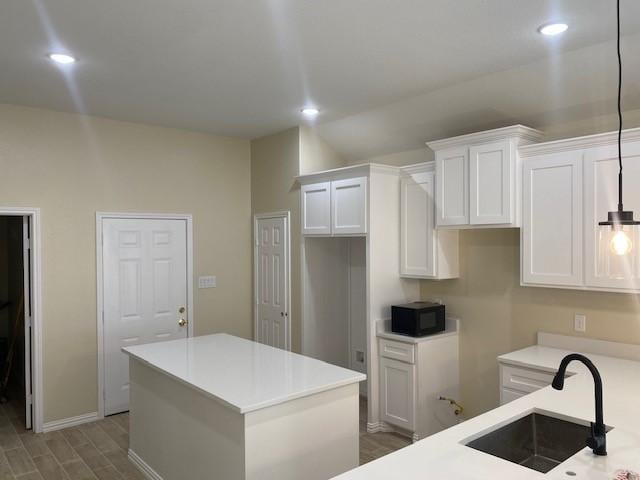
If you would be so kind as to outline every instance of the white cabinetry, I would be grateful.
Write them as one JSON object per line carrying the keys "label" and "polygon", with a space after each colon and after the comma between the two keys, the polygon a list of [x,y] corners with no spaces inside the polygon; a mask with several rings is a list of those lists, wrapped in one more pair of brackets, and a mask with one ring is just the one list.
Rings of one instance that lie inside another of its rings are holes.
{"label": "white cabinetry", "polygon": [[458,248],[458,230],[435,230],[435,174],[434,161],[403,168],[400,187],[401,197],[400,205],[401,213],[400,273],[402,277],[436,279],[455,278],[459,275]]}
{"label": "white cabinetry", "polygon": [[363,235],[367,233],[367,177],[353,177],[313,183],[306,183],[301,185],[302,216],[302,235]]}
{"label": "white cabinetry", "polygon": [[526,160],[524,167],[522,250],[522,283],[577,286],[582,283],[582,152],[565,152],[558,154],[548,154]]}
{"label": "white cabinetry", "polygon": [[[610,253],[611,228],[599,227],[598,222],[606,220],[608,212],[617,210],[618,161],[617,156],[617,132],[613,132],[526,146],[519,150],[523,161],[523,224],[521,239],[522,285],[636,293],[640,292],[640,228],[635,227],[630,230],[634,247],[629,255],[620,257]],[[640,213],[640,146],[640,129],[626,130],[623,135],[624,189],[624,205],[626,210],[634,210],[637,217]]]}
{"label": "white cabinetry", "polygon": [[520,227],[521,164],[518,153],[518,146],[539,141],[542,137],[542,132],[519,125],[504,128],[446,139],[427,143],[435,152],[437,186],[436,191],[436,226],[441,227],[487,226],[504,227]]}
{"label": "white cabinetry", "polygon": [[415,414],[415,365],[383,357],[380,361],[380,369],[381,377],[380,384],[381,390],[382,420],[388,423],[411,431],[415,431],[415,424],[414,420]]}
{"label": "white cabinetry", "polygon": [[500,382],[500,405],[503,405],[511,401],[550,385],[553,380],[554,374],[547,371],[521,367],[501,363],[499,364]]}
{"label": "white cabinetry", "polygon": [[367,193],[367,177],[358,177],[356,178],[331,181],[331,210],[332,224],[331,233],[335,235],[344,234],[363,234],[367,232],[366,217]]}
{"label": "white cabinetry", "polygon": [[446,226],[467,225],[469,221],[468,178],[469,160],[467,147],[456,147],[439,151],[435,153],[437,186],[437,213],[436,222],[438,226]]}
{"label": "white cabinetry", "polygon": [[380,399],[381,419],[387,429],[391,428],[405,434],[410,434],[414,440],[425,437],[455,424],[457,420],[448,403],[439,400],[440,396],[458,399],[459,383],[457,320],[448,319],[446,333],[418,339],[386,333],[379,333],[380,377]]}
{"label": "white cabinetry", "polygon": [[[610,228],[597,227],[598,222],[607,219],[607,212],[617,210],[618,196],[618,154],[617,145],[606,145],[585,150],[584,163],[585,187],[584,191],[585,229],[585,282],[588,287],[609,288],[624,290],[637,290],[640,286],[640,239],[638,227],[631,228],[630,233],[634,248],[628,255],[620,256],[613,254],[609,248],[612,232]],[[640,142],[624,142],[623,147],[623,164],[624,170],[623,199],[625,210],[633,210],[637,219],[640,215]]]}
{"label": "white cabinetry", "polygon": [[302,232],[306,235],[327,235],[331,234],[331,182],[322,182],[320,183],[310,184],[301,186],[302,207]]}

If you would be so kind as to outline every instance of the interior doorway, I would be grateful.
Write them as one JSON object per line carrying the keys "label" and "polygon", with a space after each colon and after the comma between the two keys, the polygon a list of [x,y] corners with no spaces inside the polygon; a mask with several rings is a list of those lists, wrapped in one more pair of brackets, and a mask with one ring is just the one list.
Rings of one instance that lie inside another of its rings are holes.
{"label": "interior doorway", "polygon": [[121,347],[185,338],[193,335],[193,280],[192,219],[190,215],[119,214],[98,213],[96,219],[98,303],[98,355],[100,407],[99,417],[129,411],[129,362],[127,356],[121,351]]}
{"label": "interior doorway", "polygon": [[254,337],[257,342],[286,350],[291,350],[290,285],[290,212],[255,214],[254,221]]}
{"label": "interior doorway", "polygon": [[33,315],[32,286],[32,272],[33,260],[31,251],[32,235],[32,218],[28,215],[0,215],[0,406],[17,429],[33,429],[33,380],[32,375],[33,353],[32,321]]}

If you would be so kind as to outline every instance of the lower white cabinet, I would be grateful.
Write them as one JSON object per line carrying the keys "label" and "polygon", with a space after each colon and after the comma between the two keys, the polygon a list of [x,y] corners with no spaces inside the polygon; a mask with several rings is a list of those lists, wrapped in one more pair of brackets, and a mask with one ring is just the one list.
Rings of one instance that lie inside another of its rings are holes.
{"label": "lower white cabinet", "polygon": [[405,167],[402,171],[400,189],[401,194],[400,209],[401,216],[400,273],[402,277],[433,279],[440,279],[457,278],[459,274],[458,241],[458,230],[435,230],[435,166],[433,161],[422,164]]}
{"label": "lower white cabinet", "polygon": [[412,431],[415,429],[415,412],[416,408],[415,387],[415,365],[383,357],[380,361],[381,382],[380,380],[382,403],[382,420],[390,424]]}
{"label": "lower white cabinet", "polygon": [[499,367],[500,375],[500,405],[504,404],[552,384],[554,374],[546,371],[514,366],[500,363]]}
{"label": "lower white cabinet", "polygon": [[386,334],[384,338],[379,338],[379,361],[381,421],[387,426],[401,433],[411,435],[414,440],[420,439],[454,425],[458,420],[448,402],[439,400],[440,396],[447,397],[459,400],[459,373],[457,320],[448,319],[449,325],[445,333],[419,339],[390,334]]}

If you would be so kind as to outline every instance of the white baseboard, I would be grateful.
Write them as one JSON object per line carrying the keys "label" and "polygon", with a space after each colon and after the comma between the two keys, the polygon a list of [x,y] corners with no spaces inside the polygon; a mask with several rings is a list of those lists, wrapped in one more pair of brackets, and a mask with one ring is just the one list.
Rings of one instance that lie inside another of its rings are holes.
{"label": "white baseboard", "polygon": [[96,421],[100,419],[100,417],[97,412],[93,412],[85,414],[44,423],[42,429],[44,433],[62,429]]}
{"label": "white baseboard", "polygon": [[128,451],[128,458],[144,476],[147,480],[163,480],[163,478],[154,470],[132,450],[130,448]]}
{"label": "white baseboard", "polygon": [[368,423],[367,424],[367,433],[392,432],[396,430],[388,424],[384,422],[370,422]]}

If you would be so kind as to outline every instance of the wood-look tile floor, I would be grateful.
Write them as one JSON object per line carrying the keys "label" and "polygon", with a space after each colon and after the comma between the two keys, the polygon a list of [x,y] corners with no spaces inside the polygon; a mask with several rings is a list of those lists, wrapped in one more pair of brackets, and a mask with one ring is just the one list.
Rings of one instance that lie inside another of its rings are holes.
{"label": "wood-look tile floor", "polygon": [[[0,406],[0,480],[144,480],[143,476],[127,458],[129,418],[128,413],[111,416],[99,421],[53,432],[38,434],[25,430],[22,406],[8,404]],[[366,400],[362,400],[360,407],[360,464],[366,463],[406,446],[412,442],[408,439],[392,433],[366,433]]]}
{"label": "wood-look tile floor", "polygon": [[409,445],[412,443],[410,439],[394,433],[375,433],[371,434],[366,432],[367,407],[366,399],[361,398],[360,403],[360,465],[364,464],[386,455]]}
{"label": "wood-look tile floor", "polygon": [[121,414],[88,424],[48,433],[36,434],[24,429],[24,412],[21,407],[9,404],[0,406],[0,480],[143,480],[144,478],[127,458],[128,442],[128,414]]}

